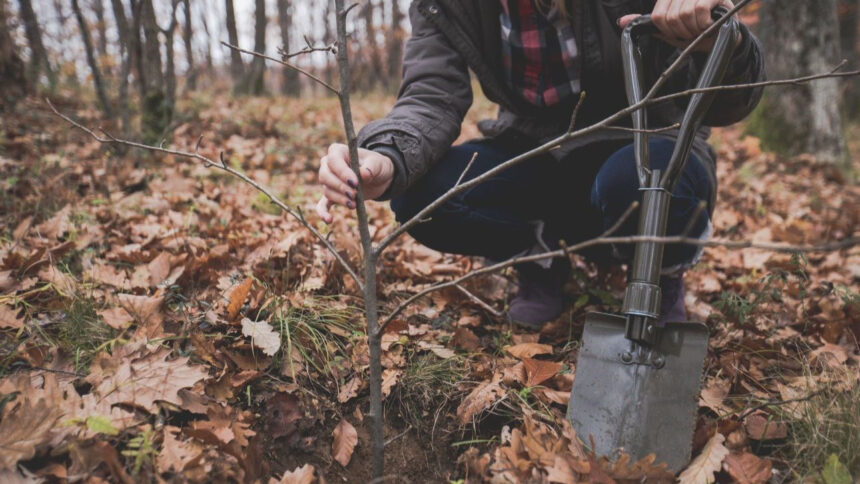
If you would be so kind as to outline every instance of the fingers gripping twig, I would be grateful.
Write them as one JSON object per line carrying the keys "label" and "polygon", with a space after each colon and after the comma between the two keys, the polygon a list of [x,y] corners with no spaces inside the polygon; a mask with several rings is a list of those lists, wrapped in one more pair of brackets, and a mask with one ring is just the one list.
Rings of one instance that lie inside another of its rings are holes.
{"label": "fingers gripping twig", "polygon": [[276,205],[294,218],[314,235],[328,250],[345,270],[355,281],[359,287],[363,289],[363,283],[355,271],[328,239],[324,236],[306,220],[301,211],[289,206],[269,189],[249,177],[245,174],[229,166],[223,156],[223,152],[219,153],[219,163],[199,153],[199,147],[202,141],[202,135],[197,141],[194,152],[190,152],[168,148],[161,146],[157,147],[117,138],[102,129],[98,129],[104,136],[100,136],[90,129],[84,126],[58,111],[48,99],[45,100],[54,114],[76,128],[86,133],[98,142],[108,144],[113,143],[151,151],[173,155],[179,157],[193,159],[203,162],[206,166],[222,170],[238,178],[264,194]]}

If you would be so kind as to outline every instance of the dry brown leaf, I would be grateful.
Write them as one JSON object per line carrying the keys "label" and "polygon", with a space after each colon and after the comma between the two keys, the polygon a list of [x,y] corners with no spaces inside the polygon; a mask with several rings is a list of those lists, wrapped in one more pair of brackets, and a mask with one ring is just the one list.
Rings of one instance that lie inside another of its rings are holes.
{"label": "dry brown leaf", "polygon": [[181,472],[194,463],[203,455],[204,447],[194,440],[183,441],[178,438],[180,429],[172,426],[165,426],[163,433],[163,437],[162,448],[157,457],[157,468],[159,472]]}
{"label": "dry brown leaf", "polygon": [[315,475],[315,469],[313,465],[309,464],[305,464],[304,466],[298,467],[292,471],[286,471],[280,480],[270,479],[269,484],[310,484],[314,481]]}
{"label": "dry brown leaf", "polygon": [[454,351],[439,344],[429,343],[425,341],[419,341],[417,346],[422,349],[429,350],[437,356],[443,359],[448,359],[456,356]]}
{"label": "dry brown leaf", "polygon": [[770,479],[772,466],[770,459],[763,459],[747,452],[742,452],[738,453],[732,453],[725,457],[723,464],[723,469],[727,471],[734,481],[740,484],[764,484]]}
{"label": "dry brown leaf", "polygon": [[164,299],[162,295],[150,296],[140,296],[128,294],[118,294],[119,305],[128,312],[140,326],[145,336],[152,338],[158,335],[162,334],[162,325],[164,318],[161,309]]}
{"label": "dry brown leaf", "polygon": [[403,371],[399,369],[384,369],[382,375],[382,394],[383,398],[387,397],[390,394],[391,390],[397,382],[399,378]]}
{"label": "dry brown leaf", "polygon": [[730,451],[723,445],[725,438],[722,434],[716,433],[705,445],[701,452],[678,477],[680,484],[710,484],[714,482],[714,475],[721,467],[723,461]]}
{"label": "dry brown leaf", "polygon": [[182,404],[182,400],[178,393],[180,389],[191,387],[199,381],[207,377],[208,373],[204,367],[196,365],[190,365],[188,357],[182,357],[171,360],[167,359],[170,354],[170,349],[141,345],[133,354],[117,352],[100,366],[94,367],[87,380],[95,385],[94,391],[110,404],[125,404],[135,406],[151,412],[158,411],[154,404],[158,401],[165,401],[178,406]]}
{"label": "dry brown leaf", "polygon": [[120,307],[112,308],[98,311],[98,313],[103,319],[108,326],[117,329],[121,329],[129,325],[134,319],[126,310]]}
{"label": "dry brown leaf", "polygon": [[354,398],[358,395],[359,390],[361,386],[361,379],[357,376],[353,376],[346,384],[341,387],[337,398],[340,403],[345,403]]}
{"label": "dry brown leaf", "polygon": [[18,461],[32,458],[35,454],[38,447],[48,442],[55,424],[62,414],[60,408],[52,402],[41,399],[34,403],[28,398],[24,398],[20,401],[7,403],[0,425],[0,470],[10,470],[14,469]]}
{"label": "dry brown leaf", "polygon": [[729,413],[730,409],[723,403],[730,391],[730,381],[714,378],[706,382],[701,392],[699,400],[699,406],[708,408],[719,414]]}
{"label": "dry brown leaf", "polygon": [[162,252],[147,265],[149,276],[149,283],[150,287],[156,287],[170,275],[170,254],[167,252]]}
{"label": "dry brown leaf", "polygon": [[562,364],[549,361],[538,360],[530,358],[522,358],[522,360],[527,376],[526,386],[531,387],[537,386],[556,375],[562,369]]}
{"label": "dry brown leaf", "polygon": [[355,447],[358,441],[357,431],[346,419],[342,419],[333,432],[332,455],[333,458],[345,468],[349,463]]}
{"label": "dry brown leaf", "polygon": [[24,320],[18,317],[18,310],[12,308],[5,304],[0,304],[0,328],[6,328],[17,329],[23,327]]}
{"label": "dry brown leaf", "polygon": [[469,422],[476,416],[494,403],[505,394],[504,390],[499,383],[501,376],[497,374],[491,381],[485,381],[481,383],[476,387],[466,396],[458,407],[456,412],[458,421],[461,425],[465,425]]}
{"label": "dry brown leaf", "polygon": [[531,358],[536,355],[547,354],[553,354],[553,349],[551,345],[535,343],[529,343],[522,343],[506,347],[505,350],[514,357],[520,359],[527,358]]}
{"label": "dry brown leaf", "polygon": [[788,434],[788,430],[786,424],[782,422],[771,420],[766,414],[756,413],[746,417],[744,420],[744,425],[749,437],[755,440],[769,440],[786,438]]}
{"label": "dry brown leaf", "polygon": [[248,276],[242,283],[234,287],[228,298],[229,302],[227,309],[227,317],[228,321],[234,321],[238,315],[240,310],[244,303],[250,291],[253,279]]}
{"label": "dry brown leaf", "polygon": [[241,322],[242,332],[243,335],[251,338],[251,342],[253,346],[260,348],[265,355],[272,356],[280,349],[281,345],[280,334],[272,328],[268,322],[264,321],[255,322],[247,318],[243,318]]}

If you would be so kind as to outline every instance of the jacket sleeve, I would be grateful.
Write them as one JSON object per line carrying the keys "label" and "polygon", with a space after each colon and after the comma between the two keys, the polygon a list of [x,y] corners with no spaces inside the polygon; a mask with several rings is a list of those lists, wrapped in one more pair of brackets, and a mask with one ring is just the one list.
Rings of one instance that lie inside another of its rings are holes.
{"label": "jacket sleeve", "polygon": [[[741,39],[735,50],[721,85],[733,85],[755,83],[764,81],[766,77],[763,55],[759,42],[746,26],[740,24]],[[728,126],[741,120],[751,113],[761,99],[763,87],[721,91],[716,94],[712,106],[702,122],[707,126]],[[661,90],[661,95],[695,88],[707,58],[707,53],[694,53],[686,59],[684,63]],[[657,65],[649,71],[657,75],[662,72],[676,59],[680,51],[662,42],[655,42],[653,60]],[[683,112],[690,97],[677,98],[674,103]]]}
{"label": "jacket sleeve", "polygon": [[379,152],[393,159],[395,166],[395,175],[391,187],[380,199],[392,198],[401,194],[445,154],[459,135],[462,121],[472,102],[471,82],[466,62],[455,50],[444,35],[425,17],[426,12],[419,11],[419,2],[412,2],[409,13],[413,32],[406,44],[403,65],[403,77],[396,104],[386,117],[372,122],[363,127],[358,135],[359,146]]}

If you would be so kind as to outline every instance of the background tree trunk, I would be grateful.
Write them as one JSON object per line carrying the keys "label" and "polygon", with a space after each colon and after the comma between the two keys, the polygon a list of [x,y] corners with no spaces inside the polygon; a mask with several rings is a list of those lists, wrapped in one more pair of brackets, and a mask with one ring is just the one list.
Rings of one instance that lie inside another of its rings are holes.
{"label": "background tree trunk", "polygon": [[[265,69],[265,63],[264,59],[255,56],[251,62],[250,68],[248,72],[248,78],[246,82],[247,89],[247,93],[254,95],[262,95],[265,91],[264,79]],[[266,31],[267,21],[265,8],[266,4],[266,0],[255,0],[255,33],[254,52],[266,53]]]}
{"label": "background tree trunk", "polygon": [[96,94],[104,114],[108,117],[113,117],[113,112],[106,93],[106,88],[103,80],[87,25],[82,12],[80,8],[78,0],[72,0],[71,4],[74,14],[77,19],[82,40],[84,44],[87,61],[91,71],[95,88]]}
{"label": "background tree trunk", "polygon": [[197,71],[194,60],[192,41],[193,30],[192,29],[192,20],[189,0],[182,0],[185,18],[184,19],[183,36],[187,65],[188,63],[187,80],[186,86],[188,90],[196,90]]}
{"label": "background tree trunk", "polygon": [[370,73],[366,68],[362,70],[365,74],[362,79],[357,79],[357,85],[367,90],[372,90],[376,88],[383,79],[384,73],[380,49],[377,43],[374,21],[376,6],[374,0],[367,0],[361,11],[361,17],[365,32],[366,39],[362,48],[366,53],[367,64],[370,68]]}
{"label": "background tree trunk", "polygon": [[388,86],[391,91],[396,90],[399,86],[401,78],[401,68],[403,52],[403,45],[405,34],[402,25],[404,19],[404,15],[399,4],[399,0],[391,0],[390,26],[389,27],[387,43],[387,70]]}
{"label": "background tree trunk", "polygon": [[118,92],[118,103],[124,136],[128,138],[131,131],[130,120],[128,91],[131,60],[131,51],[129,43],[129,29],[125,14],[124,7],[121,0],[111,0],[111,4],[117,29],[121,62]]}
{"label": "background tree trunk", "polygon": [[[823,79],[808,84],[775,88],[767,91],[762,103],[748,125],[749,130],[760,137],[766,148],[788,155],[810,153],[823,163],[843,164],[846,160],[840,109],[841,103],[840,83],[838,79]],[[763,0],[759,30],[764,47],[769,78],[773,79],[794,77],[829,71],[841,61],[837,11],[837,0]]]}
{"label": "background tree trunk", "polygon": [[175,56],[174,35],[178,24],[176,14],[179,0],[174,0],[171,11],[171,16],[168,28],[162,31],[165,37],[166,57],[165,78],[166,100],[166,109],[171,115],[171,119],[175,107],[177,79],[176,81]]}
{"label": "background tree trunk", "polygon": [[24,25],[26,37],[31,50],[31,57],[28,69],[28,77],[34,83],[38,82],[40,73],[43,69],[48,79],[50,88],[53,89],[56,84],[56,76],[49,62],[46,50],[43,43],[42,32],[37,16],[32,6],[31,0],[19,0],[19,9],[22,21]]}
{"label": "background tree trunk", "polygon": [[[229,49],[231,58],[231,75],[234,85],[234,92],[244,92],[244,66],[240,53],[234,49]],[[226,23],[228,34],[228,39],[229,43],[235,46],[239,46],[238,34],[237,32],[233,0],[226,0]]]}
{"label": "background tree trunk", "polygon": [[146,143],[154,143],[160,140],[166,131],[172,116],[165,87],[165,81],[162,68],[159,37],[160,29],[157,23],[153,6],[152,0],[141,0],[141,10],[139,16],[141,20],[144,34],[141,64],[142,70],[145,74],[143,81],[143,92],[141,100],[141,124],[142,136]]}
{"label": "background tree trunk", "polygon": [[17,47],[11,34],[11,29],[8,23],[8,14],[6,0],[0,0],[0,83],[3,87],[0,91],[0,112],[11,109],[19,98],[23,97],[27,91],[27,85],[24,73],[24,63],[19,56]]}
{"label": "background tree trunk", "polygon": [[[282,47],[283,52],[288,53],[291,51],[290,42],[290,35],[292,24],[290,0],[277,0],[277,4]],[[284,95],[298,97],[300,94],[300,88],[299,73],[292,69],[284,67],[281,89]]]}
{"label": "background tree trunk", "polygon": [[97,21],[96,29],[98,33],[97,46],[100,59],[107,56],[107,26],[105,18],[104,7],[103,0],[92,0],[92,7],[96,15]]}
{"label": "background tree trunk", "polygon": [[[841,55],[847,60],[849,68],[855,69],[860,67],[860,55],[858,55],[858,28],[860,1],[856,0],[840,0],[839,5]],[[856,120],[860,117],[860,81],[853,78],[847,78],[842,81],[844,113],[847,119]]]}

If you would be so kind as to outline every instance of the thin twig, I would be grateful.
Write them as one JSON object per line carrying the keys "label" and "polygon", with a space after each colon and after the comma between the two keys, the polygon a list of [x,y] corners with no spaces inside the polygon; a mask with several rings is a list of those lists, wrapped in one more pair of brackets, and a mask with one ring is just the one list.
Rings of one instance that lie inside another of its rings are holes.
{"label": "thin twig", "polygon": [[412,430],[412,426],[408,425],[406,429],[402,432],[397,435],[392,437],[385,441],[384,445],[387,446],[405,435],[410,431]]}
{"label": "thin twig", "polygon": [[286,62],[288,59],[302,55],[317,52],[336,53],[336,42],[320,47],[312,45],[310,40],[307,36],[303,36],[306,46],[300,50],[292,53],[285,51],[282,46],[278,48],[278,52],[281,57],[282,61]]}
{"label": "thin twig", "polygon": [[220,162],[215,161],[197,152],[202,138],[198,139],[194,153],[168,148],[153,146],[117,138],[111,135],[107,131],[100,129],[105,137],[100,136],[91,130],[58,111],[46,97],[46,102],[54,114],[73,126],[89,135],[98,142],[106,144],[113,143],[185,158],[195,159],[203,162],[206,166],[216,168],[227,172],[253,187],[268,197],[271,201],[285,212],[295,218],[298,222],[312,233],[329,251],[346,271],[356,282],[359,288],[363,288],[363,283],[354,270],[328,239],[307,221],[301,211],[289,206],[269,189],[249,177],[245,174],[229,166],[223,156],[223,152],[219,153]]}
{"label": "thin twig", "polygon": [[569,127],[567,132],[570,133],[575,130],[575,126],[578,116],[579,111],[584,102],[586,98],[586,91],[582,91],[575,106],[571,116]]}
{"label": "thin twig", "polygon": [[236,51],[275,62],[286,67],[294,70],[300,72],[336,95],[340,94],[339,90],[313,74],[295,65],[273,57],[257,52],[247,50],[223,41],[221,41],[221,44]]}
{"label": "thin twig", "polygon": [[485,310],[494,316],[498,318],[502,316],[502,313],[487,303],[458,283],[455,287],[472,301],[480,306]]}
{"label": "thin twig", "polygon": [[478,152],[475,152],[459,177],[457,181],[454,186],[456,186],[460,184],[465,176],[472,166],[478,156]]}
{"label": "thin twig", "polygon": [[665,127],[658,128],[644,129],[638,129],[630,127],[620,126],[606,126],[602,129],[626,132],[635,133],[654,134],[658,134],[667,132],[678,129],[680,127],[680,123],[675,123]]}

